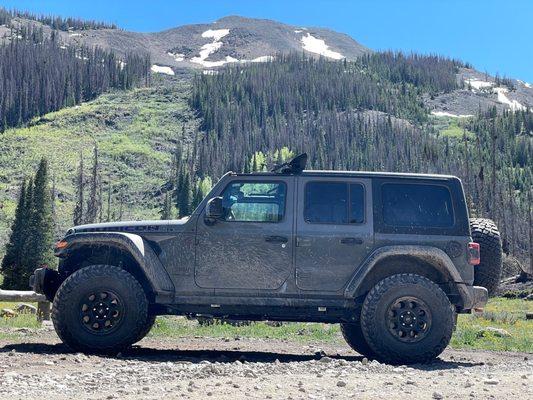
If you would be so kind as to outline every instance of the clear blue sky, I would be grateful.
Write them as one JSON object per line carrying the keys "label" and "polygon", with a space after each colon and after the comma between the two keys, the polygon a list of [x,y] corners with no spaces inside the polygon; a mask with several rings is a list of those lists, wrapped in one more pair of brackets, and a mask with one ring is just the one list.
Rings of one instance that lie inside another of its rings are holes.
{"label": "clear blue sky", "polygon": [[442,54],[471,62],[477,69],[533,82],[533,0],[320,0],[128,0],[0,0],[0,5],[9,8],[16,8],[41,13],[101,20],[115,23],[124,29],[145,32],[157,31],[185,24],[210,22],[227,15],[238,15],[273,19],[294,25],[326,27],[349,34],[364,45],[373,49],[390,49]]}

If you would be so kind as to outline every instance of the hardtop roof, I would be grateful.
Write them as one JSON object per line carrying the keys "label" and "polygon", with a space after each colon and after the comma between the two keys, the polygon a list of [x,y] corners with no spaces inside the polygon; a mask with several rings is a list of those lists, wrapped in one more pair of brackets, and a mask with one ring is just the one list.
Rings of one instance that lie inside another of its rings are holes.
{"label": "hardtop roof", "polygon": [[454,175],[432,174],[413,173],[393,172],[360,171],[345,171],[323,170],[305,170],[298,174],[286,174],[271,172],[236,173],[233,175],[242,176],[266,176],[275,177],[291,175],[293,176],[328,177],[349,177],[372,178],[396,178],[415,179],[438,180],[444,180],[459,179]]}

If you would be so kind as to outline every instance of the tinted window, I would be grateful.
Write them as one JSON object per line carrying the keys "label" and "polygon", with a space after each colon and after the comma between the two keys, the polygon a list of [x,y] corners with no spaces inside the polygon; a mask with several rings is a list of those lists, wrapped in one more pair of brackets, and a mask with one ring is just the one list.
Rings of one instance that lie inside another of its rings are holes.
{"label": "tinted window", "polygon": [[434,185],[408,184],[383,184],[382,189],[383,217],[385,224],[393,226],[418,226],[441,227],[451,227],[454,223],[454,218],[450,192],[446,187]]}
{"label": "tinted window", "polygon": [[286,195],[286,187],[284,183],[278,183],[248,182],[233,182],[226,188],[223,194],[223,199],[224,219],[228,221],[245,222],[278,222],[282,220],[284,216]]}
{"label": "tinted window", "polygon": [[343,182],[311,182],[306,185],[305,190],[304,218],[306,222],[313,223],[341,224],[354,223],[360,223],[364,222],[364,188],[358,184],[349,185]]}

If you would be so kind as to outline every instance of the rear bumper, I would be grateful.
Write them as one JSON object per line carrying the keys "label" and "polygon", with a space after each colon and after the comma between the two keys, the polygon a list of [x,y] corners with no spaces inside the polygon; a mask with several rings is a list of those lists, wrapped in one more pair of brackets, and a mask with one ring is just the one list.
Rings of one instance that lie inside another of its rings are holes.
{"label": "rear bumper", "polygon": [[482,308],[487,304],[488,300],[488,291],[486,288],[478,286],[472,286],[471,289],[473,301],[472,309],[478,308]]}

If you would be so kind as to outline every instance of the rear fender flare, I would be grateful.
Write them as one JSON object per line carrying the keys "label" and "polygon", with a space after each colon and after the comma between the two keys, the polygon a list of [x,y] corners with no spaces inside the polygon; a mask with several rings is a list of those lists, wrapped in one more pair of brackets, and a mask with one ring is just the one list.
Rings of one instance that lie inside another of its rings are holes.
{"label": "rear fender flare", "polygon": [[417,259],[429,263],[433,266],[441,273],[448,278],[450,282],[456,287],[458,293],[461,297],[464,308],[468,308],[473,301],[472,296],[463,281],[459,272],[447,254],[439,248],[427,246],[403,245],[401,246],[386,246],[379,248],[372,253],[358,269],[346,287],[344,295],[348,298],[353,298],[359,296],[358,292],[362,284],[369,275],[375,268],[379,268],[379,262],[391,257],[398,256],[406,256]]}

